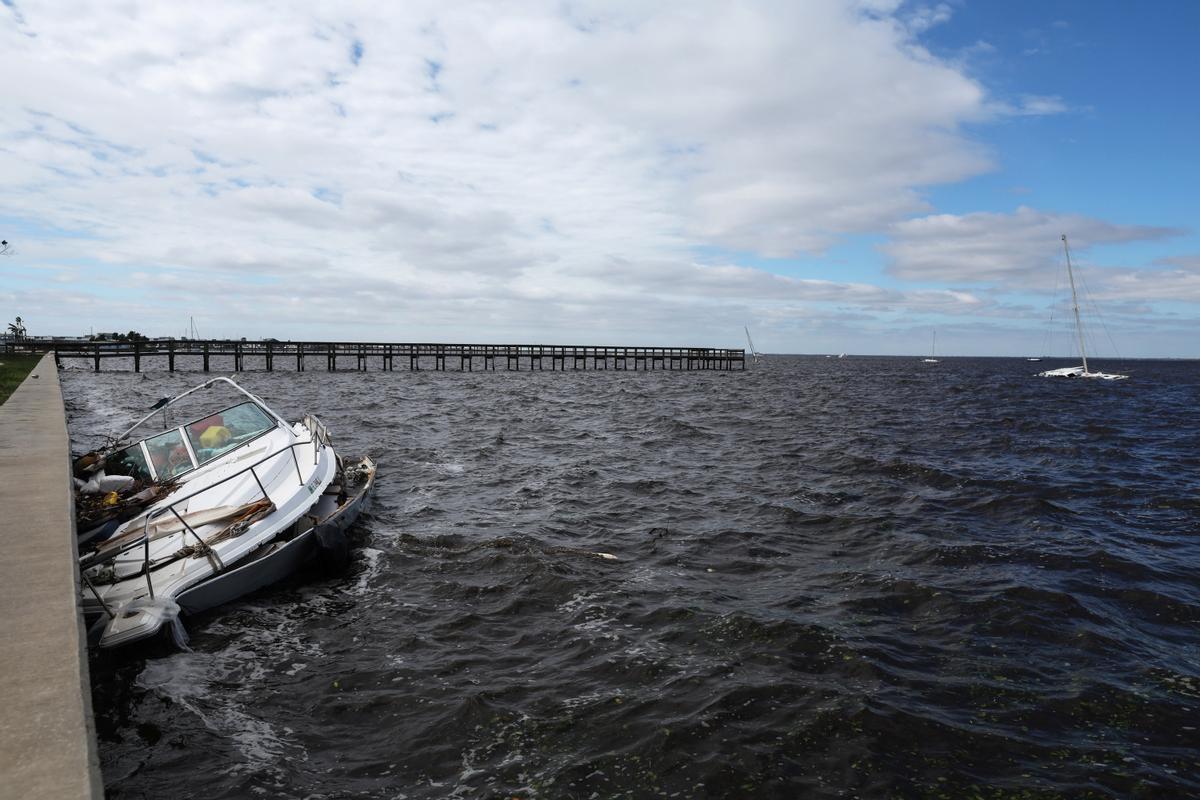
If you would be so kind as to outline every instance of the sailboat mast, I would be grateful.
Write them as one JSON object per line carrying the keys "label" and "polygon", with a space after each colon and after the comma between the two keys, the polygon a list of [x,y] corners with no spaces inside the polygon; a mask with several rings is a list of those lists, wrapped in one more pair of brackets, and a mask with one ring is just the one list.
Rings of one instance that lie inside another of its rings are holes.
{"label": "sailboat mast", "polygon": [[747,338],[750,351],[752,356],[756,354],[752,340],[749,333],[748,328],[744,326],[744,328]]}
{"label": "sailboat mast", "polygon": [[1068,275],[1072,293],[1073,310],[1075,319],[1083,368],[1085,373],[1089,371],[1087,364],[1083,332],[1080,317],[1076,290],[1070,258],[1067,237],[1063,233],[1062,237],[1067,263]]}

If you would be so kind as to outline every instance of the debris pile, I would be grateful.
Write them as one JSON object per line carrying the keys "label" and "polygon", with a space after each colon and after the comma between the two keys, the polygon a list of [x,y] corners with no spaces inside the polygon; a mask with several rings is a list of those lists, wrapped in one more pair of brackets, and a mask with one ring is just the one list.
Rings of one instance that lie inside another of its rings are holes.
{"label": "debris pile", "polygon": [[73,467],[75,494],[76,526],[79,545],[83,548],[89,548],[106,539],[123,523],[176,489],[175,481],[157,483],[127,475],[105,473],[106,460],[102,452],[92,451],[75,460]]}

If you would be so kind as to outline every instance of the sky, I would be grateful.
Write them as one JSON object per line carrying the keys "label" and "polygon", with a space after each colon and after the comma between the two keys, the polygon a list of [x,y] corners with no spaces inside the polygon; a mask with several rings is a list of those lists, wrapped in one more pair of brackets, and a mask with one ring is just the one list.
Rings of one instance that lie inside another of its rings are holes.
{"label": "sky", "polygon": [[0,233],[12,251],[0,257],[0,314],[43,336],[134,330],[150,335],[235,338],[744,347],[747,327],[758,350],[773,353],[929,354],[952,355],[1068,355],[1071,331],[1062,234],[1068,236],[1093,357],[1200,357],[1200,105],[1198,99],[1200,4],[1033,1],[916,3],[890,0],[433,2],[161,3],[0,0]]}

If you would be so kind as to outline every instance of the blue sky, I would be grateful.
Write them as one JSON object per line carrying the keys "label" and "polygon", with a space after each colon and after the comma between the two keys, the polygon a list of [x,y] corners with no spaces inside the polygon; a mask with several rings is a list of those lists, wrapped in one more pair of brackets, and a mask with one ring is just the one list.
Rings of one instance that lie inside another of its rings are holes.
{"label": "blue sky", "polygon": [[13,77],[0,127],[0,233],[17,251],[0,259],[0,314],[23,317],[34,334],[136,329],[152,335],[181,335],[192,317],[203,335],[296,338],[740,345],[745,324],[765,352],[925,353],[935,329],[944,355],[1042,355],[1051,328],[1054,351],[1067,355],[1060,234],[1065,233],[1090,292],[1088,310],[1113,334],[1096,342],[1101,355],[1200,357],[1200,254],[1195,76],[1200,68],[1190,37],[1200,26],[1195,4],[892,2],[888,0],[777,2],[439,4],[294,4],[285,16],[265,6],[216,2],[200,8],[3,1],[0,11],[0,68]]}
{"label": "blue sky", "polygon": [[982,180],[935,190],[932,200],[952,211],[1003,210],[1006,193],[1019,186],[1030,190],[1028,197],[1039,205],[1062,207],[1096,216],[1186,227],[1197,219],[1198,201],[1187,185],[1200,176],[1200,166],[1193,157],[1199,112],[1189,83],[1200,67],[1193,36],[1200,27],[1200,7],[1186,3],[1147,4],[1141,8],[1114,2],[1076,3],[961,4],[947,24],[931,29],[925,38],[932,51],[949,58],[984,40],[996,49],[968,56],[972,73],[989,86],[1016,94],[1031,90],[1061,99],[1070,113],[1046,115],[1011,124],[989,126],[979,132],[996,152],[1002,169]]}

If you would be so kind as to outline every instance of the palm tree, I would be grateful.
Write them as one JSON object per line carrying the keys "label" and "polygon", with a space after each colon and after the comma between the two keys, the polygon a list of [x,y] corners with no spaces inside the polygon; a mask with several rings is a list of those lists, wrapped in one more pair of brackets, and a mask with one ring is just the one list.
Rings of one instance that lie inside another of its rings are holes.
{"label": "palm tree", "polygon": [[18,315],[13,323],[9,323],[8,328],[12,336],[15,340],[19,340],[23,339],[26,333],[26,329],[22,322],[22,318]]}

